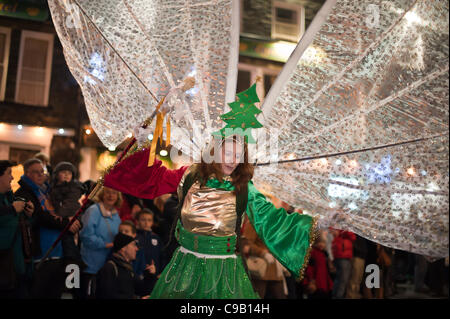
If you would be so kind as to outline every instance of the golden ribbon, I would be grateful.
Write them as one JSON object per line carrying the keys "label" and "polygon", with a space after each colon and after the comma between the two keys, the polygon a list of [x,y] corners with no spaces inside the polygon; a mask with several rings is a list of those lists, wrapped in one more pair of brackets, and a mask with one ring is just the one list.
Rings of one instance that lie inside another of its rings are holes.
{"label": "golden ribbon", "polygon": [[[150,150],[148,163],[148,167],[152,166],[154,163],[156,155],[156,148],[158,140],[160,140],[160,144],[163,139],[163,125],[165,113],[158,112],[157,114],[156,123]],[[167,123],[166,132],[166,142],[165,144],[167,148],[170,143],[170,123],[169,116],[167,116],[166,125]],[[158,104],[156,108],[157,112],[164,101],[163,97],[160,102]]]}

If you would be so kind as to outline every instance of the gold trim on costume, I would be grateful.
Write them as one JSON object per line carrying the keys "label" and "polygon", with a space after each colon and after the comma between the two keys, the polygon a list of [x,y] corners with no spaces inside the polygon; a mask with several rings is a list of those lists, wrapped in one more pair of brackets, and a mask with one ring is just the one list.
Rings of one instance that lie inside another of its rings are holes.
{"label": "gold trim on costume", "polygon": [[302,281],[307,267],[309,263],[310,255],[312,248],[312,247],[316,240],[318,233],[317,222],[318,224],[318,216],[313,216],[311,222],[311,227],[309,233],[309,245],[307,249],[307,251],[305,255],[304,260],[299,272],[299,280]]}

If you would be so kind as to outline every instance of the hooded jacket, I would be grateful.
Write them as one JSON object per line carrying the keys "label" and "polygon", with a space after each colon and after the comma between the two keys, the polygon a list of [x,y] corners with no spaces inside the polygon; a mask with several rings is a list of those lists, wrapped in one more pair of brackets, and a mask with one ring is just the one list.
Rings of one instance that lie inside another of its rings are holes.
{"label": "hooded jacket", "polygon": [[[63,217],[70,217],[75,215],[75,214],[81,206],[79,200],[86,191],[85,186],[76,179],[77,173],[75,166],[68,162],[60,162],[55,168],[52,178],[50,197],[51,202],[57,215]],[[69,182],[58,183],[58,173],[63,170],[68,170],[72,172],[72,180]]]}
{"label": "hooded jacket", "polygon": [[356,239],[356,235],[353,233],[348,231],[344,231],[340,230],[338,236],[335,237],[332,244],[332,248],[334,259],[352,259],[353,255],[353,243]]}

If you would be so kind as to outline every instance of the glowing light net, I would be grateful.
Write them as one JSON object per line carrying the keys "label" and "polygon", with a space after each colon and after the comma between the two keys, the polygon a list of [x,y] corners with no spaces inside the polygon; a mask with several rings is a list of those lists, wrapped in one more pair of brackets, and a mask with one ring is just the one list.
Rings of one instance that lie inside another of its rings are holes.
{"label": "glowing light net", "polygon": [[[264,124],[257,137],[259,145],[267,142],[263,135],[277,137],[278,147],[267,151],[260,147],[255,155],[258,162],[294,160],[316,156],[313,160],[282,163],[258,167],[254,178],[256,186],[309,213],[327,217],[337,211],[342,212],[334,222],[335,227],[346,229],[384,245],[434,257],[448,256],[448,47],[448,1],[382,1],[374,5],[372,1],[328,0],[317,15],[265,99],[258,121]],[[177,116],[173,124],[172,145],[191,156],[201,149],[212,132],[224,126],[218,116],[229,110],[225,102],[233,101],[236,85],[238,32],[236,28],[236,1],[63,0],[49,0],[50,9],[70,69],[82,88],[86,105],[94,129],[107,148],[121,143],[137,124],[141,123],[152,113],[157,102],[189,75],[196,78],[196,86],[186,94],[174,100],[183,116]]]}
{"label": "glowing light net", "polygon": [[[92,126],[106,147],[116,147],[140,124],[154,111],[158,101],[168,94],[169,90],[176,87],[188,76],[193,76],[197,84],[183,96],[182,118],[173,125],[172,139],[179,149],[190,155],[200,150],[204,137],[222,124],[219,115],[223,113],[228,87],[235,90],[236,80],[239,31],[233,32],[232,12],[239,7],[230,0],[162,0],[158,1],[138,0],[70,0],[48,1],[54,24],[63,47],[68,66],[81,87]],[[231,90],[228,99],[233,100],[235,93]]]}
{"label": "glowing light net", "polygon": [[[265,130],[279,128],[278,160],[290,160],[321,155],[325,157],[308,161],[283,163],[274,167],[260,166],[254,179],[260,187],[268,189],[278,197],[291,204],[324,216],[339,211],[344,212],[335,223],[336,227],[349,230],[387,246],[436,257],[448,256],[448,198],[449,168],[448,164],[449,66],[448,1],[381,1],[377,7],[370,1],[341,0],[336,2],[301,58],[288,62],[292,67],[283,69],[262,107]],[[353,153],[331,156],[325,154]]]}

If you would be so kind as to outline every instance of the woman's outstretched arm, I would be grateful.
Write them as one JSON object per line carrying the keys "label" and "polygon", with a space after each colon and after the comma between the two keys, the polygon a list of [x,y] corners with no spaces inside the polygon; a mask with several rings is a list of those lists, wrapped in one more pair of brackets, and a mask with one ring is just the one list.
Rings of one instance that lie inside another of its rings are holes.
{"label": "woman's outstretched arm", "polygon": [[285,209],[281,208],[278,209],[261,194],[254,186],[252,182],[248,183],[248,197],[247,214],[258,235],[263,241],[275,258],[293,274],[297,277],[302,278],[308,264],[310,250],[315,238],[317,229],[317,224],[316,219],[308,215],[304,215],[296,213],[288,214]]}
{"label": "woman's outstretched arm", "polygon": [[148,168],[149,149],[147,148],[128,156],[120,162],[105,175],[103,182],[104,186],[112,188],[124,193],[140,198],[151,199],[167,193],[176,193],[178,185],[182,177],[188,166],[184,166],[178,169],[171,170],[163,166],[161,161],[156,159],[153,165]]}

